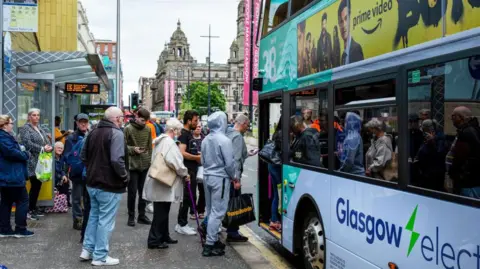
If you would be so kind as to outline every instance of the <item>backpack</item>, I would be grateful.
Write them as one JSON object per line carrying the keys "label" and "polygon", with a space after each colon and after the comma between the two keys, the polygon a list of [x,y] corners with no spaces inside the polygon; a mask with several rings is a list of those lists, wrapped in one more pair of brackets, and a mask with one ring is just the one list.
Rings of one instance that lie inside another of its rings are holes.
{"label": "backpack", "polygon": [[85,166],[82,161],[80,157],[81,151],[83,146],[85,142],[85,140],[83,136],[78,136],[77,134],[76,138],[71,142],[75,142],[75,143],[71,150],[68,154],[66,160],[67,165],[68,163],[69,169],[69,176],[74,178],[83,177],[85,168]]}

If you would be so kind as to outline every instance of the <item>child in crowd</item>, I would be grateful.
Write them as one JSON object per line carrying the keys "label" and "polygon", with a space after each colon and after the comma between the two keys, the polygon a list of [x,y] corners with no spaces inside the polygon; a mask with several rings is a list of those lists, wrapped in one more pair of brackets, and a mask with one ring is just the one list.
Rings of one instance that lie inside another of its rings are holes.
{"label": "child in crowd", "polygon": [[59,194],[64,194],[67,196],[68,206],[71,207],[69,189],[70,186],[69,181],[66,175],[64,167],[65,165],[65,161],[63,156],[64,148],[64,144],[61,142],[56,142],[54,147],[55,153],[55,185],[57,190]]}

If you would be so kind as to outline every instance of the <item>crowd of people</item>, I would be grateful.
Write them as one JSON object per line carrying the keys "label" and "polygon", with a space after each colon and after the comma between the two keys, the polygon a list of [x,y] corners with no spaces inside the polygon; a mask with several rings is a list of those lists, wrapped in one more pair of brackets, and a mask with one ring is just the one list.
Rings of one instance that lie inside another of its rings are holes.
{"label": "crowd of people", "polygon": [[[250,124],[248,117],[239,114],[233,121],[233,126],[228,126],[227,115],[222,112],[213,113],[208,119],[208,134],[204,134],[198,113],[192,109],[183,114],[183,124],[176,118],[169,119],[162,126],[151,112],[141,107],[134,112],[134,117],[125,122],[123,111],[115,106],[105,110],[104,118],[92,126],[88,116],[82,113],[75,116],[76,131],[60,130],[61,119],[57,117],[55,121],[55,138],[51,139],[39,125],[41,115],[39,109],[31,109],[28,113],[28,122],[19,128],[18,140],[13,135],[14,120],[8,115],[0,115],[0,184],[1,194],[0,217],[0,237],[32,237],[35,232],[27,230],[27,220],[38,221],[46,213],[37,204],[42,182],[36,178],[35,169],[40,153],[51,152],[55,162],[55,173],[53,177],[56,195],[68,196],[68,206],[72,208],[73,229],[81,230],[82,250],[80,260],[92,261],[92,265],[117,265],[120,260],[109,256],[109,241],[123,194],[127,193],[128,226],[139,224],[150,225],[147,242],[148,249],[164,249],[179,242],[170,236],[169,219],[171,203],[180,202],[175,230],[178,234],[194,236],[199,232],[206,238],[202,253],[205,257],[225,255],[225,244],[220,241],[218,235],[222,230],[221,224],[230,198],[240,195],[243,164],[246,158],[257,153],[253,151],[248,152],[243,136]],[[227,227],[227,242],[245,242],[249,239],[240,234],[238,227]],[[195,228],[189,225],[189,219],[197,219],[203,219],[201,227]],[[164,169],[169,172],[158,177],[152,174],[153,167]],[[15,230],[11,228],[10,218],[13,204],[15,204]],[[173,174],[174,180],[171,186],[164,182],[169,174]],[[153,214],[153,221],[146,216],[148,210]],[[27,180],[31,187],[27,193]],[[193,199],[188,194],[192,189]]]}

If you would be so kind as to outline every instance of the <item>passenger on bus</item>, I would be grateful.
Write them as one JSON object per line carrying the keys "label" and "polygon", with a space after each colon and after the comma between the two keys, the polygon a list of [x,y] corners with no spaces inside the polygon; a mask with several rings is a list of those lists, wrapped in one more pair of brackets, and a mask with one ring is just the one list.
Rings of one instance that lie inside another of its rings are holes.
{"label": "passenger on bus", "polygon": [[376,118],[374,118],[365,125],[369,130],[372,135],[371,145],[366,154],[365,162],[366,166],[366,175],[370,177],[376,178],[383,179],[383,172],[388,164],[392,159],[393,149],[392,147],[391,136],[385,133],[385,124]]}
{"label": "passenger on bus", "polygon": [[[279,202],[280,201],[279,196],[278,185],[282,183],[282,170],[281,172],[282,167],[281,165],[273,164],[268,163],[268,169],[271,180],[271,188],[273,188],[273,195],[271,209],[270,230],[275,230],[281,233],[281,223],[278,212]],[[274,133],[272,137],[272,141],[274,142],[275,146],[275,151],[278,151],[281,156],[282,133],[282,120],[281,117],[277,125]]]}
{"label": "passenger on bus", "polygon": [[421,109],[419,112],[420,123],[422,123],[424,120],[431,119],[431,113],[430,109]]}
{"label": "passenger on bus", "polygon": [[352,112],[348,112],[346,116],[345,123],[345,129],[346,137],[343,143],[343,149],[342,154],[340,157],[340,168],[337,170],[339,171],[362,176],[365,175],[364,161],[363,150],[363,141],[360,133],[362,125],[362,121],[359,115]]}
{"label": "passenger on bus", "polygon": [[299,116],[292,116],[290,122],[290,129],[294,136],[295,136],[295,140],[291,146],[290,157],[295,162],[306,164],[314,166],[321,166],[321,159],[319,141],[318,142],[319,135],[318,131],[312,128],[308,128],[304,121],[303,117]]}
{"label": "passenger on bus", "polygon": [[312,117],[313,113],[314,112],[310,109],[304,109],[303,112],[302,111],[304,121],[307,127],[310,127],[313,123]]}
{"label": "passenger on bus", "polygon": [[444,185],[445,166],[443,165],[448,150],[445,136],[435,120],[428,119],[423,121],[422,127],[424,142],[421,146],[415,159],[414,160],[414,166],[418,176],[416,185],[420,187],[440,191],[444,191],[443,183]]}
{"label": "passenger on bus", "polygon": [[446,159],[447,169],[448,174],[453,181],[455,191],[459,192],[461,195],[473,198],[480,199],[480,129],[478,119],[473,116],[472,112],[469,108],[462,106],[455,108],[451,117],[453,124],[457,129],[457,135],[449,152]]}

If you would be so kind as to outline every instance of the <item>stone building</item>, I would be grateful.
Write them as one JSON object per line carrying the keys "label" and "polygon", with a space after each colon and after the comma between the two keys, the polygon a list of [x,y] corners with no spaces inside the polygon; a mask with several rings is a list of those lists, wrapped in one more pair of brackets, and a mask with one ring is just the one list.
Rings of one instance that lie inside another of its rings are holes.
{"label": "stone building", "polygon": [[[181,27],[181,22],[178,20],[177,28],[173,33],[169,41],[165,46],[159,57],[157,70],[155,76],[155,80],[151,86],[152,94],[152,108],[155,112],[164,110],[165,98],[165,93],[164,88],[165,80],[174,80],[176,87],[176,94],[178,94],[178,104],[182,104],[182,94],[190,83],[198,81],[208,82],[208,56],[204,63],[198,63],[196,59],[190,54],[190,45],[186,36]],[[211,63],[211,82],[219,84],[220,88],[225,95],[227,101],[226,108],[229,117],[234,118],[240,112],[248,110],[246,107],[242,107],[243,89],[243,71],[244,67],[243,63],[244,23],[244,1],[242,0],[238,5],[237,28],[237,34],[230,48],[230,56],[226,63]]]}

